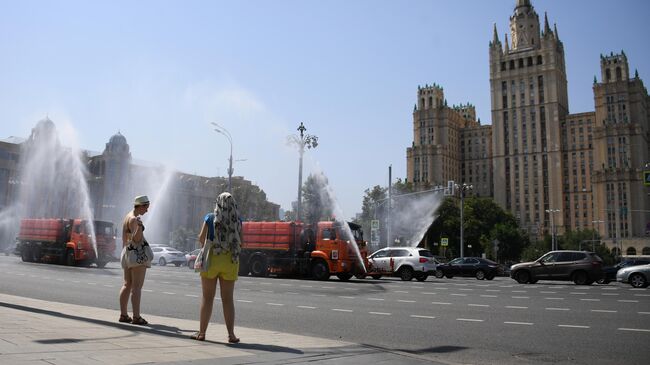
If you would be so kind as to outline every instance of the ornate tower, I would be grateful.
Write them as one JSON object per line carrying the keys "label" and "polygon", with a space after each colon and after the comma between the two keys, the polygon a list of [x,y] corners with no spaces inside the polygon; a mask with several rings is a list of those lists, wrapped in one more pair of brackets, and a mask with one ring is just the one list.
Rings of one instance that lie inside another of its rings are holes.
{"label": "ornate tower", "polygon": [[[494,197],[497,202],[516,216],[521,226],[532,232],[550,231],[550,218],[548,211],[561,208],[563,203],[560,133],[560,125],[568,113],[567,85],[563,45],[556,30],[551,30],[546,14],[544,18],[544,30],[540,31],[539,17],[529,0],[518,0],[510,20],[510,36],[512,41],[509,45],[507,33],[502,46],[495,24],[492,40],[489,44],[494,182]],[[562,214],[556,214],[553,218],[560,231],[563,224]]]}

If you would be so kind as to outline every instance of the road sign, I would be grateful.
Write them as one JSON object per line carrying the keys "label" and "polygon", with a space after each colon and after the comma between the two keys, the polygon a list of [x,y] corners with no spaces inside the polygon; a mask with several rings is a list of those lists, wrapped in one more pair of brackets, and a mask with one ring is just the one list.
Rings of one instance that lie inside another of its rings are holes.
{"label": "road sign", "polygon": [[448,238],[444,237],[446,238],[441,238],[441,246],[445,247],[448,246]]}
{"label": "road sign", "polygon": [[379,224],[380,224],[379,220],[371,220],[371,229],[374,230],[378,230],[379,228]]}
{"label": "road sign", "polygon": [[646,186],[650,186],[650,170],[647,170],[643,172],[644,180],[644,185]]}

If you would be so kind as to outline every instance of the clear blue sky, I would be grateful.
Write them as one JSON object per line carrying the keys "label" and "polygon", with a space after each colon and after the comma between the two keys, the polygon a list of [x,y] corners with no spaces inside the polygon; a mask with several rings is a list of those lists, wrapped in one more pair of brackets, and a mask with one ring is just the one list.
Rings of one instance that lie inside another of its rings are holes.
{"label": "clear blue sky", "polygon": [[[321,169],[327,176],[347,219],[360,211],[364,189],[388,183],[388,165],[393,164],[393,178],[406,176],[406,148],[412,143],[412,112],[418,85],[437,83],[443,86],[449,104],[473,102],[483,123],[490,124],[488,47],[494,22],[503,41],[516,0],[416,1],[341,0],[329,1],[12,1],[0,0],[0,138],[15,136],[27,137],[35,123],[47,114],[62,129],[73,129],[80,148],[101,152],[109,138],[119,130],[126,138],[136,159],[169,164],[182,171],[209,176],[226,175],[229,146],[225,138],[211,130],[209,123],[215,121],[229,130],[234,140],[234,159],[246,159],[235,164],[235,175],[242,175],[264,189],[270,199],[288,210],[297,193],[297,152],[286,145],[286,137],[303,121],[309,132],[321,138],[319,147],[306,153],[304,176]],[[571,113],[593,111],[592,76],[600,78],[599,54],[626,50],[632,75],[636,68],[646,83],[650,83],[650,51],[648,46],[650,1],[573,0],[569,1],[531,0],[542,20],[545,10],[565,45]]]}

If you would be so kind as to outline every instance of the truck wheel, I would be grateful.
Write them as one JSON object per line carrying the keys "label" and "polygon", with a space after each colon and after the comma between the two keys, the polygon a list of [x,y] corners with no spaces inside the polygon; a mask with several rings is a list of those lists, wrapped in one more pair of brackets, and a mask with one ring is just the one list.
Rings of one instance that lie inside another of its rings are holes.
{"label": "truck wheel", "polygon": [[65,262],[66,266],[75,266],[76,262],[74,255],[74,250],[70,249],[67,249],[66,251],[65,258]]}
{"label": "truck wheel", "polygon": [[349,273],[340,273],[336,276],[342,281],[348,281],[353,275]]}
{"label": "truck wheel", "polygon": [[31,262],[32,260],[32,255],[29,246],[24,245],[21,249],[21,260],[24,262]]}
{"label": "truck wheel", "polygon": [[262,257],[257,257],[252,260],[251,265],[251,269],[250,269],[252,276],[258,277],[262,277],[267,276],[268,272],[268,266],[265,259]]}
{"label": "truck wheel", "polygon": [[324,261],[320,260],[318,260],[312,264],[312,275],[314,279],[322,281],[324,280],[328,280],[330,275],[329,269],[327,265]]}

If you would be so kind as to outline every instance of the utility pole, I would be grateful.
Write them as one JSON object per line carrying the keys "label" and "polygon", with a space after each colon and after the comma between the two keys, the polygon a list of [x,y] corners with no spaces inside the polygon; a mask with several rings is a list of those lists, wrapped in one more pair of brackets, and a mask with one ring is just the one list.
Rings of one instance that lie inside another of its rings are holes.
{"label": "utility pole", "polygon": [[298,198],[296,210],[296,221],[301,221],[301,209],[302,187],[302,178],[303,156],[305,149],[316,148],[318,144],[318,137],[313,135],[306,134],[304,133],[307,129],[301,121],[299,128],[298,126],[297,130],[301,133],[298,135],[292,135],[288,137],[288,143],[297,146],[299,151],[299,155]]}

